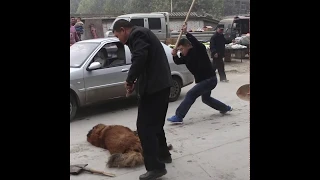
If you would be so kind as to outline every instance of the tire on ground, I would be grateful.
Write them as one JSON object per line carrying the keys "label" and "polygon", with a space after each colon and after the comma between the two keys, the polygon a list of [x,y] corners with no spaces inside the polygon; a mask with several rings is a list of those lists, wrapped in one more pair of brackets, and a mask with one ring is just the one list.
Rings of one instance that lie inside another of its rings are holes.
{"label": "tire on ground", "polygon": [[75,96],[71,93],[70,94],[70,121],[74,119],[73,118],[75,117],[78,107],[78,104],[77,104]]}
{"label": "tire on ground", "polygon": [[169,101],[172,102],[176,101],[179,97],[181,92],[182,85],[182,81],[180,77],[174,76],[172,77],[173,81],[173,87],[171,87]]}

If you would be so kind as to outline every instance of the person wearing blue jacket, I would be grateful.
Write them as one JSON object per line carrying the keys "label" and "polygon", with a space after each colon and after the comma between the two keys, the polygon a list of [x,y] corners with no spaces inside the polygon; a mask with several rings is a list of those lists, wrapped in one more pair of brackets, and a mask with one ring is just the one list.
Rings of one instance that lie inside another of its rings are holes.
{"label": "person wearing blue jacket", "polygon": [[76,24],[74,26],[77,32],[79,38],[81,41],[81,34],[83,34],[83,32],[84,26],[83,28],[84,24],[83,22],[82,22],[80,17],[78,17],[77,20]]}

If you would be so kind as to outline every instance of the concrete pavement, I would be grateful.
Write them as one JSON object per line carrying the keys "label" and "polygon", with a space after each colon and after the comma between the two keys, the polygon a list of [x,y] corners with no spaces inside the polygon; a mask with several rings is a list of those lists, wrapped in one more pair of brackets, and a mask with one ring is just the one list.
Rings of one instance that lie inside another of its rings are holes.
{"label": "concrete pavement", "polygon": [[[212,96],[233,107],[234,109],[230,114],[222,115],[201,102],[201,98],[198,98],[186,117],[183,125],[172,125],[166,121],[165,130],[168,142],[173,145],[172,155],[173,163],[166,165],[168,174],[160,179],[165,180],[249,180],[249,102],[240,100],[236,95],[236,91],[240,86],[249,82],[249,72],[239,73],[226,73],[230,83],[218,83],[217,87],[212,92]],[[86,134],[93,126],[99,123],[124,125],[134,130],[137,112],[137,108],[133,99],[130,99],[106,104],[98,107],[89,108],[83,111],[78,119],[70,123],[70,164],[88,163],[88,167],[116,174],[117,176],[113,178],[97,175],[83,173],[83,174],[76,176],[69,175],[71,180],[101,180],[105,179],[124,180],[138,180],[139,175],[145,173],[145,166],[130,169],[106,168],[106,162],[110,154],[107,150],[95,147],[86,142]],[[167,117],[172,116],[185,94],[193,85],[184,88],[182,92],[181,97],[178,101],[169,104]]]}

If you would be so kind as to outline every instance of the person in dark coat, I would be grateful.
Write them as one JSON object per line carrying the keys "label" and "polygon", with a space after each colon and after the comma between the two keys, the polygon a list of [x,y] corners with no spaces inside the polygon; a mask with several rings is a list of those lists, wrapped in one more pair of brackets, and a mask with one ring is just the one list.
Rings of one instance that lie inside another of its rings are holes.
{"label": "person in dark coat", "polygon": [[[214,109],[220,111],[220,113],[224,114],[230,111],[232,111],[232,107],[225,104],[216,99],[211,97],[211,91],[215,88],[217,84],[217,80],[216,75],[212,66],[205,46],[201,43],[191,34],[187,32],[186,25],[184,25],[182,30],[186,35],[187,39],[182,39],[177,43],[177,48],[172,50],[173,60],[177,65],[181,64],[185,64],[188,69],[194,76],[196,85],[189,90],[186,95],[184,100],[181,103],[177,109],[175,115],[167,119],[169,121],[173,123],[182,123],[184,118],[191,107],[197,98],[201,96],[202,102]],[[177,49],[181,51],[181,57],[177,57]]]}
{"label": "person in dark coat", "polygon": [[225,46],[226,40],[223,34],[223,31],[224,29],[222,25],[218,25],[216,32],[211,38],[210,41],[210,46],[211,56],[213,59],[213,66],[215,71],[217,68],[220,78],[220,82],[228,82],[227,77],[226,79],[225,67],[223,58],[225,57]]}
{"label": "person in dark coat", "polygon": [[164,163],[171,163],[172,159],[167,144],[165,134],[163,127],[165,123],[165,119],[168,107],[170,90],[173,84],[171,75],[171,71],[165,51],[161,43],[154,33],[147,28],[136,26],[126,20],[121,19],[121,20],[116,21],[113,27],[113,33],[122,43],[128,45],[128,46],[132,53],[132,63],[125,83],[125,87],[127,90],[127,95],[129,95],[135,90],[138,96],[138,106],[137,129],[143,150],[144,161],[147,172],[139,177],[140,180],[148,180],[155,179],[164,175],[167,173]]}

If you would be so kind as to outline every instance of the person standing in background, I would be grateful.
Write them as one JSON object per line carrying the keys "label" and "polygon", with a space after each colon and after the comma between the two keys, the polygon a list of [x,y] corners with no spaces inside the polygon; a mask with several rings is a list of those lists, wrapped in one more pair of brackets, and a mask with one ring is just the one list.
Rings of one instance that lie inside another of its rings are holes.
{"label": "person standing in background", "polygon": [[76,23],[76,18],[75,17],[71,17],[70,21],[71,19],[71,24],[73,27]]}
{"label": "person standing in background", "polygon": [[81,40],[81,36],[83,33],[84,23],[82,22],[80,16],[79,18],[78,16],[77,21],[74,26],[77,32],[77,34],[79,38],[79,40]]}
{"label": "person standing in background", "polygon": [[216,32],[211,38],[210,41],[210,46],[211,56],[213,59],[212,63],[214,70],[214,71],[218,70],[219,75],[220,79],[220,82],[227,82],[230,80],[227,80],[225,70],[225,66],[223,58],[224,58],[225,54],[225,46],[226,40],[224,37],[223,31],[224,31],[223,25],[218,25]]}
{"label": "person standing in background", "polygon": [[72,20],[70,23],[70,46],[71,46],[75,43],[79,41],[79,37],[78,36],[75,28],[72,24]]}

